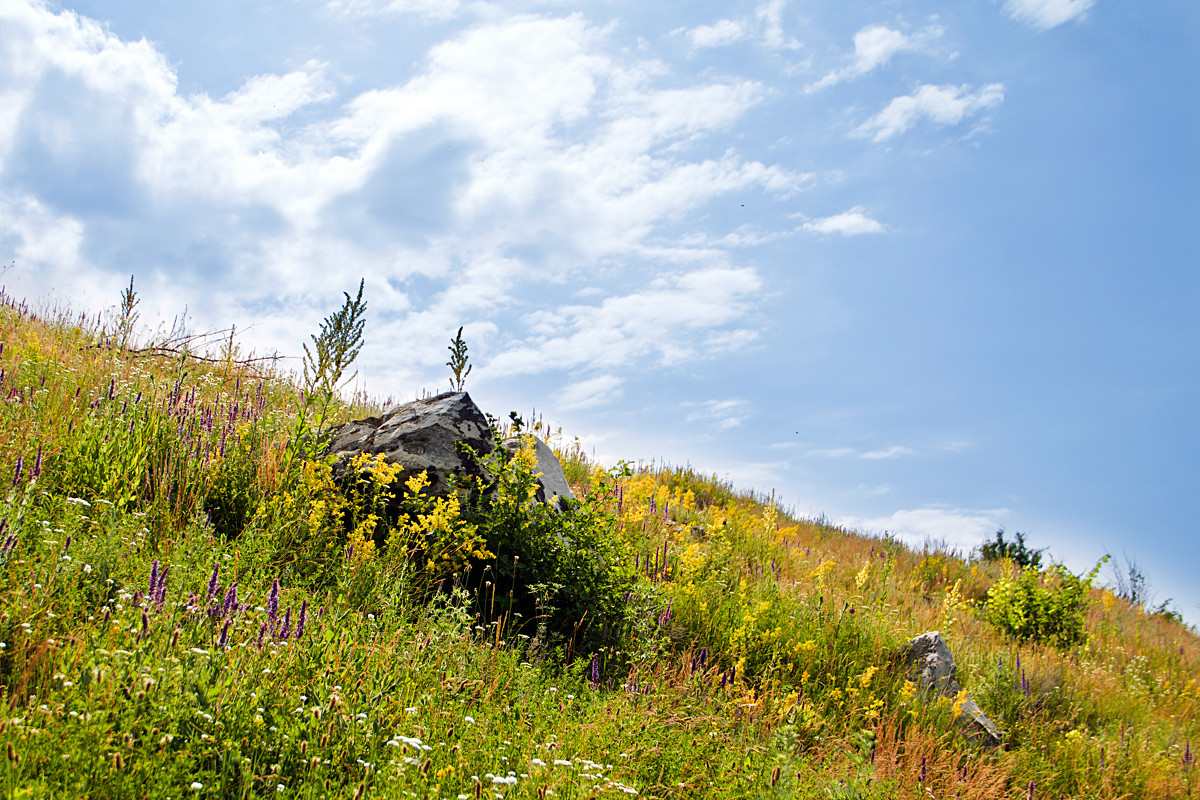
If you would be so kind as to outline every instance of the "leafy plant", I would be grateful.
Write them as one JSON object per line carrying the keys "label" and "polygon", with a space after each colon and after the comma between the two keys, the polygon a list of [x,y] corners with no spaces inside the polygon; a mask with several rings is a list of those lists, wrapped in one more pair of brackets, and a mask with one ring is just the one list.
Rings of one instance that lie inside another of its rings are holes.
{"label": "leafy plant", "polygon": [[462,337],[463,327],[460,327],[456,336],[448,347],[451,354],[450,359],[446,364],[451,369],[453,376],[450,381],[451,387],[457,391],[462,391],[465,380],[472,368],[468,363],[467,346]]}
{"label": "leafy plant", "polygon": [[139,300],[134,289],[134,276],[131,275],[129,286],[122,291],[117,327],[115,333],[118,346],[126,349],[130,344],[130,340],[139,315],[136,311]]}
{"label": "leafy plant", "polygon": [[1024,567],[1013,577],[1000,578],[989,591],[984,606],[985,619],[1016,638],[1051,644],[1061,648],[1070,647],[1085,641],[1085,614],[1088,603],[1088,593],[1102,564],[1107,560],[1107,555],[1087,575],[1077,576],[1061,565],[1054,565],[1043,574],[1033,567]]}
{"label": "leafy plant", "polygon": [[311,335],[312,348],[304,344],[303,372],[305,391],[303,404],[297,416],[293,446],[306,458],[315,457],[319,451],[319,441],[324,434],[330,409],[339,388],[358,374],[344,375],[357,357],[363,345],[364,317],[367,305],[362,296],[365,279],[361,279],[355,299],[346,292],[344,306],[321,322],[319,334]]}
{"label": "leafy plant", "polygon": [[1012,560],[1018,567],[1040,569],[1043,550],[1035,550],[1026,546],[1024,534],[1019,531],[1016,535],[1016,541],[1005,541],[1004,532],[1001,528],[996,532],[993,540],[984,543],[980,549],[983,561],[998,561],[1006,558]]}

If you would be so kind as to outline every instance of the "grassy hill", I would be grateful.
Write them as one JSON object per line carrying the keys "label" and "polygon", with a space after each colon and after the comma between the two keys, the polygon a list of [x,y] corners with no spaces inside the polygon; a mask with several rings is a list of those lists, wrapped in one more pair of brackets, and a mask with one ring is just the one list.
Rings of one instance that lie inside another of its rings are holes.
{"label": "grassy hill", "polygon": [[[238,361],[232,344],[209,361],[177,352],[123,349],[129,330],[85,315],[41,318],[6,297],[0,311],[0,610],[0,789],[6,797],[301,797],[532,798],[639,797],[1020,798],[1181,798],[1196,795],[1200,641],[1170,615],[1151,613],[1050,563],[1023,570],[1011,559],[973,560],[790,517],[770,501],[686,469],[603,468],[557,432],[531,426],[555,446],[582,503],[559,517],[529,504],[528,453],[488,462],[498,487],[441,500],[424,496],[417,481],[390,498],[388,467],[370,463],[356,480],[339,480],[315,454],[329,425],[381,411],[365,401],[321,403],[267,363]],[[910,637],[942,630],[959,661],[959,682],[1007,734],[1004,749],[982,750],[955,731],[953,702],[927,700],[904,677],[894,653]],[[388,516],[389,499],[407,514]]]}

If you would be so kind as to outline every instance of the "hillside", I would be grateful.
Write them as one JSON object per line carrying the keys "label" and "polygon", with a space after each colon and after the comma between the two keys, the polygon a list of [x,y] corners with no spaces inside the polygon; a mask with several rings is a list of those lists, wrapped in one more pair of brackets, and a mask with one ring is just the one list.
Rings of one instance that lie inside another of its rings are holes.
{"label": "hillside", "polygon": [[[320,455],[321,435],[337,423],[381,412],[367,401],[309,392],[266,362],[238,360],[233,340],[216,356],[124,347],[129,327],[86,314],[39,316],[5,297],[0,314],[0,472],[8,482],[0,515],[0,739],[5,752],[2,788],[8,797],[479,797],[1182,798],[1196,795],[1200,640],[1170,615],[1153,614],[1045,560],[1040,569],[904,545],[789,516],[770,500],[687,469],[596,465],[572,440],[535,422],[524,427],[551,441],[581,502],[562,516],[528,502],[531,477],[523,454],[488,462],[498,487],[435,500],[411,483],[395,498],[386,464],[371,464],[361,480],[339,481]],[[894,654],[914,635],[941,630],[959,663],[959,682],[1007,735],[1003,749],[983,750],[955,730],[955,703],[928,700],[907,680]],[[388,516],[387,501],[403,502],[407,516]]]}

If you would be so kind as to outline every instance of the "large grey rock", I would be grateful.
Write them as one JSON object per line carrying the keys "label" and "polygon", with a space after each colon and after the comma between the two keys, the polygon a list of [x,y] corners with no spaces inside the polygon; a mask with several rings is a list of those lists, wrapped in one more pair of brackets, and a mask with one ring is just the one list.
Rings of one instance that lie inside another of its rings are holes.
{"label": "large grey rock", "polygon": [[469,446],[482,456],[492,451],[493,444],[487,418],[464,391],[444,394],[395,406],[382,417],[373,417],[348,423],[335,431],[328,452],[339,457],[339,468],[344,469],[349,460],[360,453],[383,454],[389,463],[402,465],[403,471],[398,477],[402,493],[403,482],[420,471],[427,471],[430,483],[427,492],[443,497],[451,492],[449,479],[452,474],[474,475],[490,482],[490,477],[458,450],[459,442]]}
{"label": "large grey rock", "polygon": [[569,506],[568,502],[576,499],[565,477],[561,464],[550,447],[539,438],[530,434],[505,439],[503,445],[511,454],[515,454],[526,438],[533,438],[538,465],[532,471],[537,478],[538,488],[534,498],[538,501],[547,505],[552,509],[561,512],[566,511]]}
{"label": "large grey rock", "polygon": [[914,638],[901,651],[901,659],[908,671],[909,678],[923,688],[927,695],[944,697],[953,702],[961,702],[961,710],[956,721],[965,736],[987,747],[996,747],[1003,743],[1004,734],[963,690],[956,680],[957,669],[953,656],[939,631],[930,631]]}

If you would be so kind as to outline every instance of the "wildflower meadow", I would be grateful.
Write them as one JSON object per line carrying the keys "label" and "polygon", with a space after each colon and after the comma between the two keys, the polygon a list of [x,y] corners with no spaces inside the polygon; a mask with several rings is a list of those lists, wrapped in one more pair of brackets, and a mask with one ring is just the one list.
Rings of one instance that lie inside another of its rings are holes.
{"label": "wildflower meadow", "polygon": [[[486,456],[490,487],[465,481],[450,497],[430,496],[420,475],[403,482],[383,459],[361,459],[342,470],[321,455],[322,439],[340,422],[381,413],[381,404],[342,389],[365,307],[361,291],[325,329],[347,337],[315,336],[308,376],[285,373],[270,359],[242,358],[234,339],[137,342],[132,283],[120,310],[110,314],[39,309],[0,295],[0,794],[14,798],[616,798],[1184,798],[1198,796],[1200,639],[1172,614],[1154,613],[1059,565],[922,548],[794,517],[767,497],[680,466],[594,463],[575,440],[514,413],[495,435],[535,433],[554,447],[579,501],[561,515],[534,503],[531,448]],[[983,749],[956,730],[960,702],[931,699],[906,677],[896,653],[912,636],[941,630],[959,662],[958,682],[1005,733],[1004,747]],[[460,330],[451,362],[460,388],[470,371]]]}

